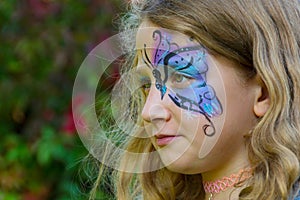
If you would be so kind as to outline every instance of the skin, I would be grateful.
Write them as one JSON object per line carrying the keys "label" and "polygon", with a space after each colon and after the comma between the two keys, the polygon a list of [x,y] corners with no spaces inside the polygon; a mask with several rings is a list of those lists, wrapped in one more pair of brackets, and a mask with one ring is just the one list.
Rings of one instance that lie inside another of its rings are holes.
{"label": "skin", "polygon": [[[157,30],[169,33],[179,46],[186,46],[191,44],[186,43],[188,36],[183,36],[176,32],[165,30],[146,20],[140,25],[136,39],[136,46],[138,57],[138,63],[137,70],[141,77],[147,77],[151,82],[151,86],[146,88],[147,99],[142,112],[145,129],[150,138],[162,161],[170,171],[186,174],[194,174],[201,173],[204,180],[215,180],[236,173],[241,169],[249,165],[244,135],[248,133],[255,124],[258,116],[264,114],[268,106],[268,101],[260,97],[265,96],[262,83],[256,78],[247,82],[243,81],[238,70],[237,64],[223,57],[216,55],[208,55],[207,60],[208,69],[207,74],[207,83],[213,87],[217,95],[224,110],[220,116],[215,116],[211,119],[216,128],[216,134],[211,137],[204,134],[202,127],[207,123],[207,119],[202,115],[198,113],[193,113],[192,117],[187,117],[190,113],[190,111],[180,108],[169,98],[161,98],[161,93],[155,86],[156,79],[152,75],[153,70],[145,63],[141,49],[145,46],[150,47],[145,50],[149,56],[149,60],[153,59],[152,54],[153,50],[156,46],[151,33]],[[157,138],[160,134],[174,136],[171,142],[166,145],[158,145],[158,140]],[[232,191],[228,190],[219,194],[218,198],[228,198]],[[232,195],[237,195],[237,190]]]}

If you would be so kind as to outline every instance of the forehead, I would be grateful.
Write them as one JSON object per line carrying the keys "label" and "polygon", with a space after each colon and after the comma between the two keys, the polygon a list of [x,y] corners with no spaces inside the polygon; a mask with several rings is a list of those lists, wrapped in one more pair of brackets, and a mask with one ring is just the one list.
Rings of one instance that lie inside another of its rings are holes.
{"label": "forehead", "polygon": [[[173,43],[174,44],[179,46],[177,47],[182,47],[193,46],[198,43],[191,40],[191,37],[188,36],[179,32],[173,31],[175,30],[165,29],[160,27],[154,24],[147,20],[144,20],[139,27],[137,32],[136,39],[136,49],[139,50],[146,48],[147,51],[147,49],[166,48],[165,50],[168,50],[167,47],[168,46]],[[169,43],[169,45],[160,45],[158,44],[162,42]]]}

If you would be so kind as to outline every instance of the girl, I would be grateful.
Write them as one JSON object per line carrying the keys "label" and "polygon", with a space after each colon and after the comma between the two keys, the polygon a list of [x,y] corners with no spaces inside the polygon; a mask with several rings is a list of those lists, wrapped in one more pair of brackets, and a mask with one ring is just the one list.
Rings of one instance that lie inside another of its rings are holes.
{"label": "girl", "polygon": [[[119,106],[125,110],[122,128],[126,127],[131,136],[122,136],[118,143],[119,147],[124,149],[126,153],[118,154],[120,161],[115,172],[116,198],[125,200],[134,199],[156,200],[187,199],[261,199],[265,200],[286,199],[297,199],[299,189],[300,157],[300,4],[298,0],[162,0],[145,0],[132,2],[131,10],[124,22],[124,29],[137,28],[137,32],[123,37],[123,44],[129,51],[135,49],[127,58],[131,77],[124,90],[124,97]],[[135,82],[136,90],[126,95],[126,88],[133,87]],[[135,126],[125,124],[134,121]],[[114,138],[118,133],[113,130]],[[111,156],[118,155],[114,152]]]}

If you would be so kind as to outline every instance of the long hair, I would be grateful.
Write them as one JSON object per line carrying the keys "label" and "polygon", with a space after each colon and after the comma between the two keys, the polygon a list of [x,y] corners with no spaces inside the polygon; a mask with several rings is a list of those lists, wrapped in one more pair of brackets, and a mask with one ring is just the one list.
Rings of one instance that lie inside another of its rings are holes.
{"label": "long hair", "polygon": [[[127,30],[131,28],[137,28],[144,18],[159,26],[183,33],[194,38],[212,53],[223,56],[235,62],[243,75],[241,79],[247,80],[259,76],[265,84],[270,100],[270,107],[264,116],[260,118],[248,139],[248,151],[250,163],[253,168],[253,176],[249,181],[248,187],[240,193],[240,199],[263,199],[267,200],[282,199],[288,199],[290,191],[300,172],[299,162],[300,158],[300,47],[300,4],[298,0],[212,0],[146,0],[142,1],[136,1],[130,7],[130,11],[124,18],[122,30]],[[123,200],[134,199],[141,195],[145,199],[165,200],[178,199],[204,199],[204,193],[201,174],[193,175],[186,175],[172,172],[165,168],[150,172],[137,174],[127,173],[128,169],[138,166],[151,166],[151,159],[143,159],[135,160],[129,159],[125,154],[120,156],[119,171],[115,172],[116,193],[118,198]],[[125,111],[124,117],[131,118],[142,125],[139,115],[146,97],[137,92],[129,101],[122,103]],[[134,152],[147,153],[155,151],[149,139],[142,139],[138,137],[127,137],[123,147],[127,151]],[[135,33],[123,37],[126,48],[133,49]],[[136,66],[134,52],[128,56],[128,66]],[[139,135],[141,130],[131,128],[133,135]]]}

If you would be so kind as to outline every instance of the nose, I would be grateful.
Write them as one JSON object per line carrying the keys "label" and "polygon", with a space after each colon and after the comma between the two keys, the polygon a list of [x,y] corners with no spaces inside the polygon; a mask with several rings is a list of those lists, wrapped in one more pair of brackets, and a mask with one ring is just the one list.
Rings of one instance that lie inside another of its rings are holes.
{"label": "nose", "polygon": [[166,94],[165,96],[162,100],[161,98],[161,94],[159,90],[155,88],[154,83],[151,87],[149,92],[144,106],[142,112],[142,117],[146,122],[161,121],[169,121],[171,117],[171,115],[168,104],[168,97]]}

